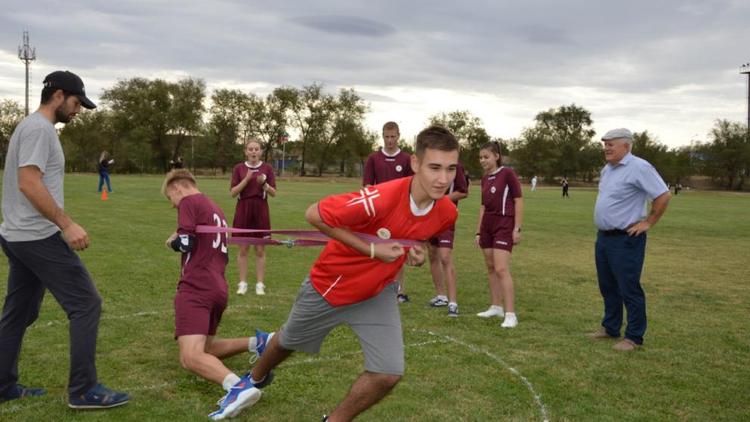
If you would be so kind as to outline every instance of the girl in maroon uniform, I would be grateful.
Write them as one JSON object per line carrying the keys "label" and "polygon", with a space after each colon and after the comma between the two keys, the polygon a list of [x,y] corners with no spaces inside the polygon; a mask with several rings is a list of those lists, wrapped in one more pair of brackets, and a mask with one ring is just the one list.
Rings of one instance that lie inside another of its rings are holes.
{"label": "girl in maroon uniform", "polygon": [[[245,144],[245,153],[247,160],[236,165],[233,170],[230,191],[231,197],[237,197],[238,200],[233,221],[233,228],[270,230],[270,216],[268,204],[268,196],[274,197],[276,193],[275,177],[271,166],[260,161],[262,151],[260,141],[253,139]],[[256,294],[261,295],[265,294],[264,274],[265,270],[265,251],[263,245],[255,245],[256,283]],[[247,290],[247,265],[249,245],[240,245],[238,261],[240,281],[238,287],[237,293],[243,295]],[[235,234],[234,236],[269,238],[271,234],[265,233],[251,234]]]}
{"label": "girl in maroon uniform", "polygon": [[[520,183],[513,170],[502,166],[500,146],[499,142],[491,142],[484,145],[480,151],[480,164],[485,174],[481,181],[482,197],[475,242],[482,249],[487,267],[492,306],[487,310],[476,315],[487,319],[494,316],[505,317],[502,327],[513,328],[518,324],[514,306],[514,289],[509,267],[513,245],[521,241],[521,227],[523,216],[523,203]],[[500,305],[503,299],[505,309]]]}

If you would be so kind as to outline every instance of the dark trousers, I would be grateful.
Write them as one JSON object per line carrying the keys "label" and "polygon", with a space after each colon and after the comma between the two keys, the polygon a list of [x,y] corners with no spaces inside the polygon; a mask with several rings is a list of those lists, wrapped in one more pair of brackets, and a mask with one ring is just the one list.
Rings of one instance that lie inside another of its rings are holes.
{"label": "dark trousers", "polygon": [[15,385],[18,379],[18,360],[25,331],[37,318],[46,288],[50,291],[66,313],[69,321],[70,351],[70,370],[68,390],[70,395],[81,395],[97,384],[95,358],[98,327],[101,310],[101,298],[88,272],[76,254],[62,238],[60,232],[43,240],[19,242],[8,242],[0,236],[0,242],[9,262],[7,293],[0,323],[0,395]]}
{"label": "dark trousers", "polygon": [[101,192],[104,184],[106,181],[106,184],[108,192],[112,192],[110,181],[110,175],[107,173],[100,172],[100,176],[99,180],[98,191]]}
{"label": "dark trousers", "polygon": [[640,283],[640,278],[645,255],[646,237],[645,233],[638,236],[629,236],[625,234],[606,235],[599,231],[595,247],[595,259],[600,291],[604,301],[604,316],[602,320],[602,325],[610,336],[619,336],[623,320],[623,304],[627,312],[627,327],[625,333],[625,337],[638,344],[642,344],[647,325],[645,295]]}

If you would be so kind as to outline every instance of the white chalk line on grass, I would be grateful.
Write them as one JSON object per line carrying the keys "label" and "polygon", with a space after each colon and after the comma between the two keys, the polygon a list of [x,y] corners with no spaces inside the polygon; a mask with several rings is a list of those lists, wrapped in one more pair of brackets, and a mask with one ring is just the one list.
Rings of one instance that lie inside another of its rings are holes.
{"label": "white chalk line on grass", "polygon": [[[532,383],[516,369],[511,366],[498,356],[473,344],[444,335],[427,330],[415,330],[411,331],[422,331],[434,337],[438,337],[450,342],[463,346],[473,353],[482,354],[501,364],[509,372],[521,380],[530,393],[541,414],[543,421],[547,422],[549,418],[547,409],[541,398],[540,394],[536,392]],[[287,363],[283,366],[294,366],[318,362],[340,360],[347,356],[359,354],[361,350],[322,357],[312,357]],[[100,320],[118,320],[172,313],[172,308],[158,311],[143,311],[122,315],[105,315]],[[130,391],[143,391],[164,388],[177,384],[172,382],[148,386],[142,386],[130,389]],[[29,328],[39,327],[40,328],[67,323],[67,320],[59,319],[40,324],[36,324]],[[441,342],[435,340],[405,345],[407,348],[424,346]],[[235,304],[230,308],[250,308],[259,306],[248,304]],[[0,409],[0,414],[16,412],[17,406],[4,409]],[[24,410],[26,407],[19,408]]]}
{"label": "white chalk line on grass", "polygon": [[536,392],[531,382],[515,368],[511,366],[500,357],[475,345],[454,338],[450,336],[444,335],[427,330],[417,330],[425,332],[435,337],[442,338],[446,340],[465,347],[469,350],[474,353],[482,354],[501,364],[504,368],[521,380],[531,394],[534,401],[539,409],[544,422],[549,422],[549,417],[548,412],[546,407],[542,401],[540,394]]}

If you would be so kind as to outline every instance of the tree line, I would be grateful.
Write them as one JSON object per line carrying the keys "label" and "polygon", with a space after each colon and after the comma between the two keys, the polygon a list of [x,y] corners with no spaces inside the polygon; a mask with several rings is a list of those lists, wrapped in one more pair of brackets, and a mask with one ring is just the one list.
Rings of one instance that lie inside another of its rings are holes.
{"label": "tree line", "polygon": [[[276,160],[281,149],[294,159],[294,174],[320,176],[326,171],[346,176],[358,176],[367,157],[376,147],[381,134],[366,129],[365,121],[370,105],[353,89],[342,89],[336,94],[328,93],[322,83],[300,87],[280,86],[264,97],[237,89],[217,89],[208,98],[204,80],[189,78],[171,82],[160,79],[132,78],[120,81],[104,91],[98,109],[83,112],[60,131],[68,171],[95,171],[100,152],[106,150],[117,159],[117,171],[125,173],[149,173],[167,171],[171,162],[181,159],[192,168],[226,172],[243,157],[243,142],[254,137],[262,142],[266,161]],[[425,122],[443,124],[452,130],[462,142],[461,161],[473,178],[482,176],[477,157],[481,145],[494,140],[501,142],[503,153],[519,175],[530,178],[535,175],[547,180],[563,177],[593,182],[604,162],[601,143],[596,137],[590,112],[581,106],[570,104],[540,112],[516,139],[491,138],[480,119],[463,109],[431,115]],[[750,174],[750,137],[746,124],[718,119],[708,135],[708,141],[670,149],[647,131],[634,133],[633,153],[651,162],[669,183],[679,183],[693,175],[704,175],[726,189],[743,189],[745,180]],[[12,130],[23,117],[21,104],[3,99],[0,103],[0,159],[3,164]],[[407,151],[413,150],[409,142],[403,139],[400,144]],[[289,132],[295,132],[295,138],[282,145],[289,137]]]}

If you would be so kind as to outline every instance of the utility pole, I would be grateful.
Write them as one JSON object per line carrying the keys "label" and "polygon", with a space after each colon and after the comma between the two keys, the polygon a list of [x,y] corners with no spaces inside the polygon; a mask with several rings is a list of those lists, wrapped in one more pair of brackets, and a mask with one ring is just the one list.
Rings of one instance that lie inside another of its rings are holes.
{"label": "utility pole", "polygon": [[35,48],[30,46],[28,31],[23,31],[23,45],[18,48],[18,58],[25,63],[25,115],[28,116],[29,112],[29,77],[30,63],[36,60]]}
{"label": "utility pole", "polygon": [[749,132],[750,130],[750,63],[745,63],[747,64],[743,64],[740,68],[740,74],[744,74],[748,75],[748,109],[747,111],[748,115],[747,119],[748,127]]}

